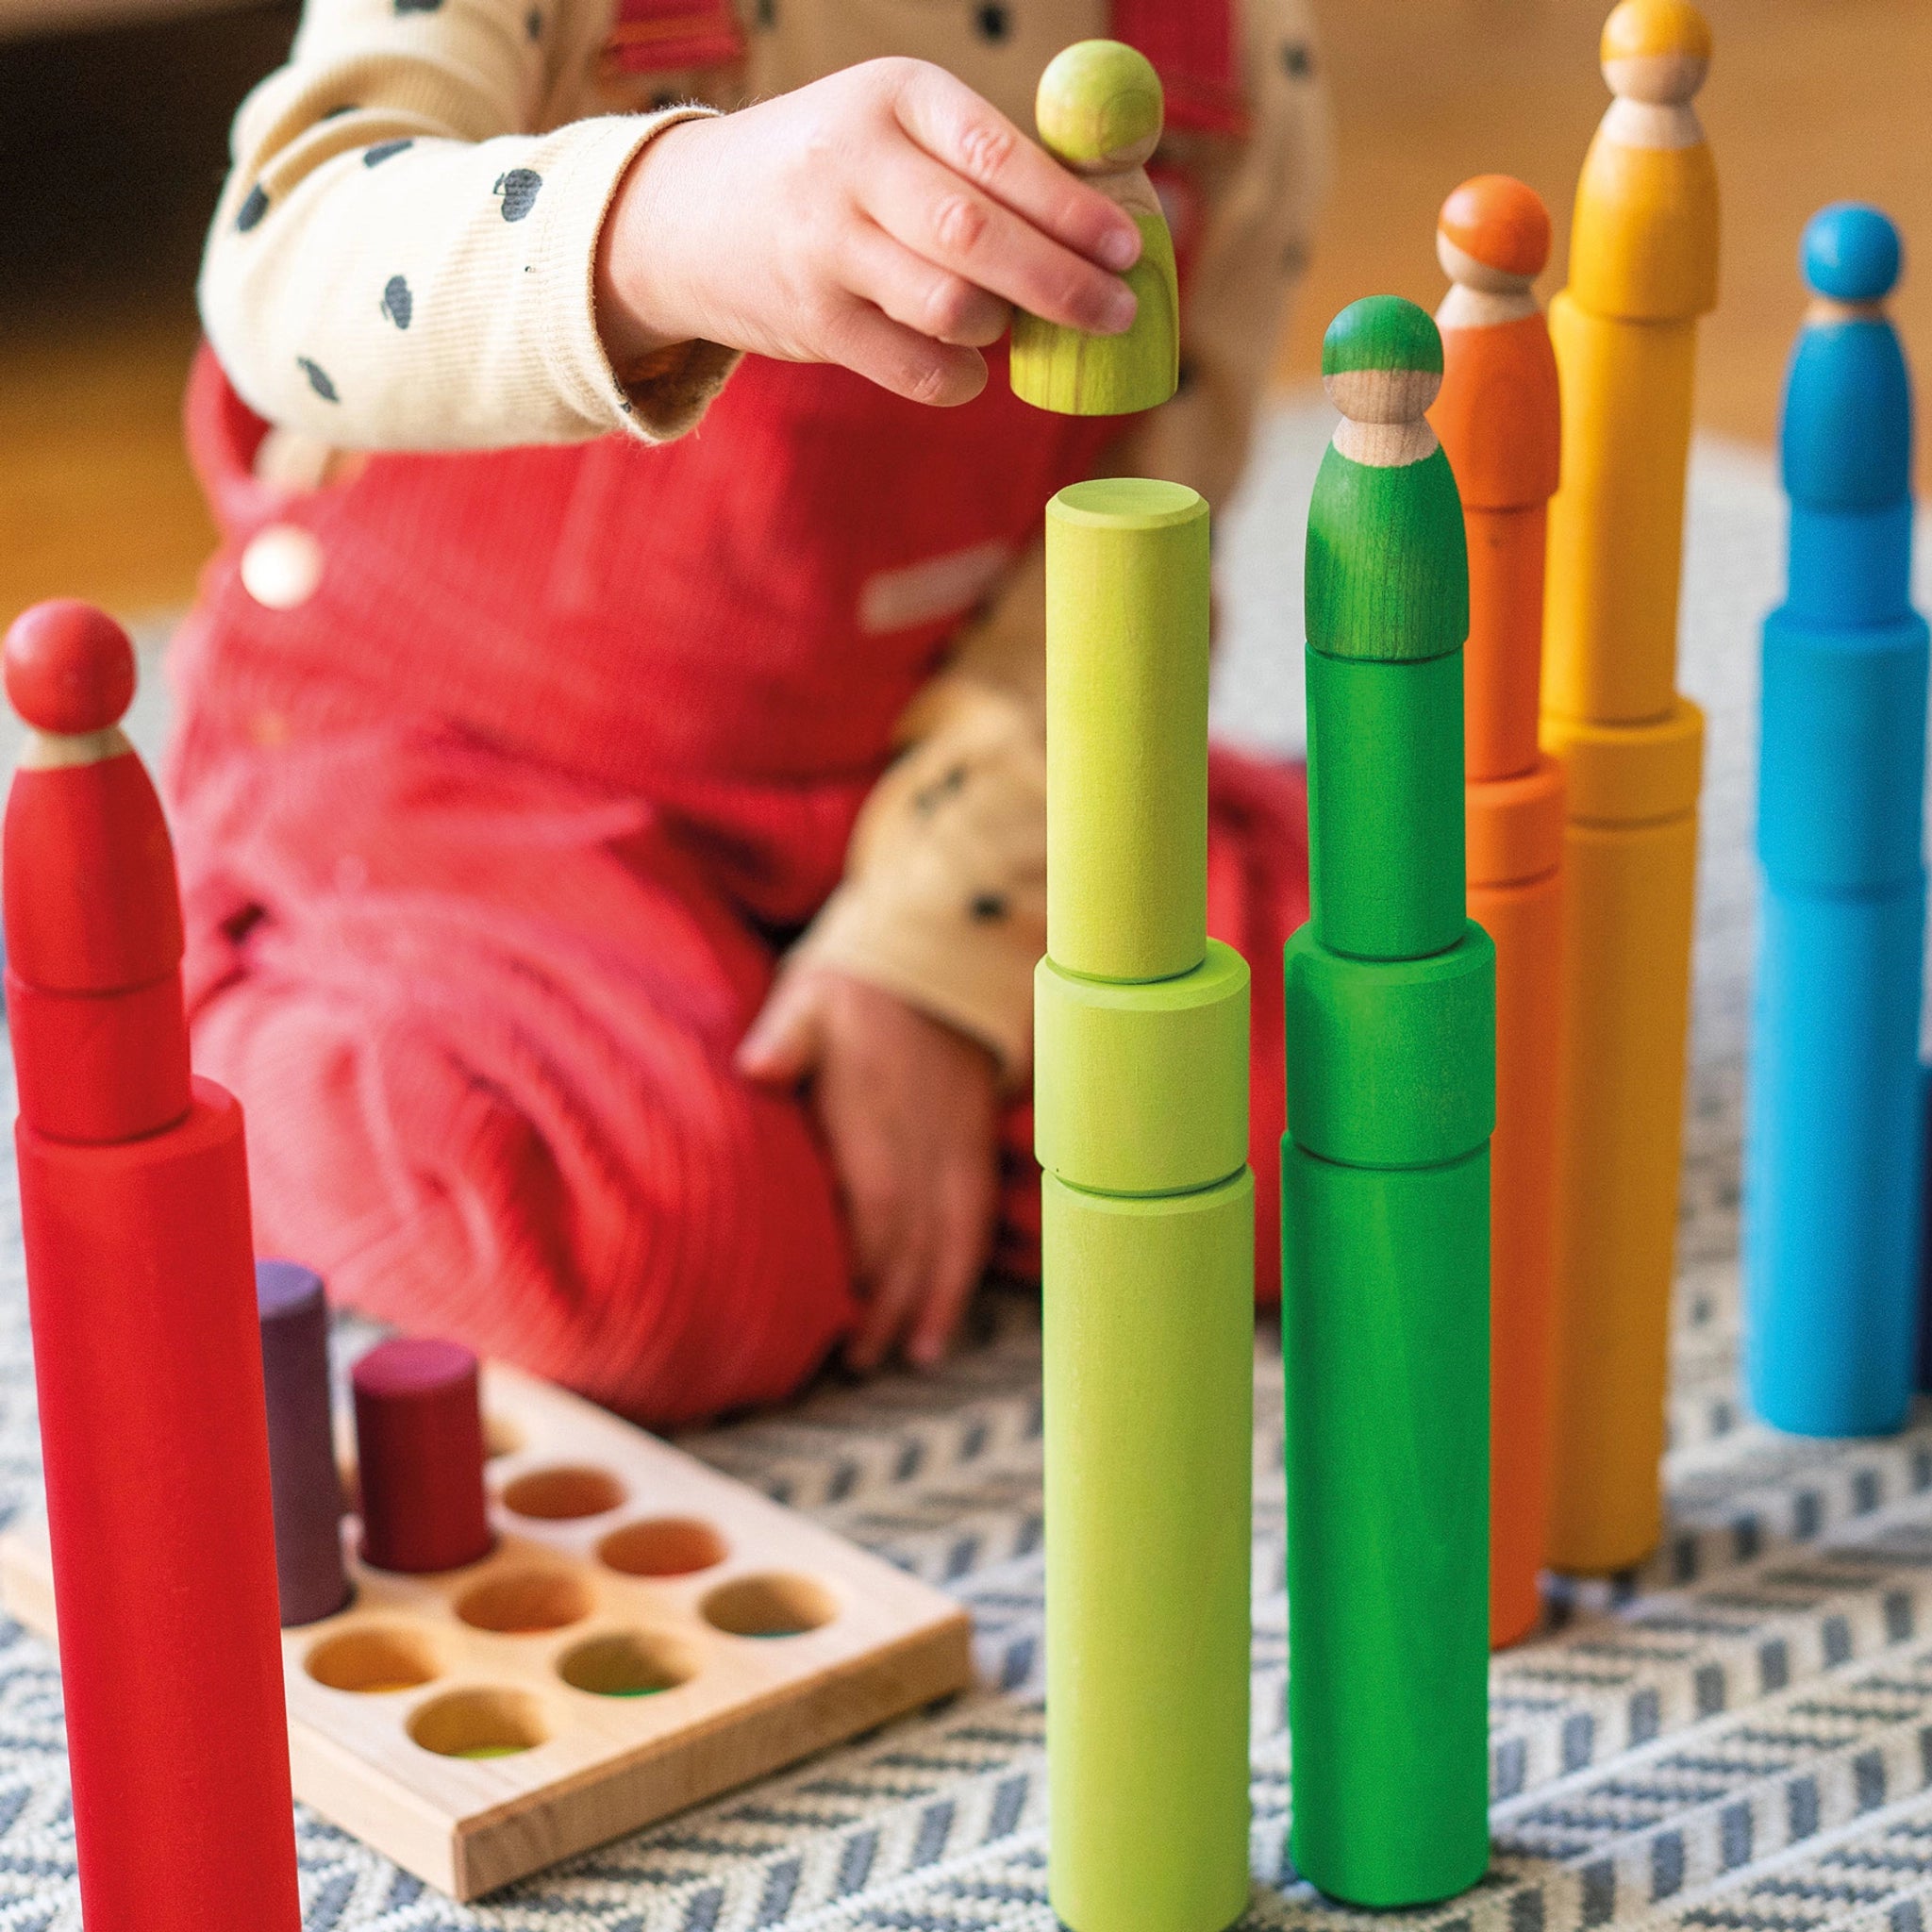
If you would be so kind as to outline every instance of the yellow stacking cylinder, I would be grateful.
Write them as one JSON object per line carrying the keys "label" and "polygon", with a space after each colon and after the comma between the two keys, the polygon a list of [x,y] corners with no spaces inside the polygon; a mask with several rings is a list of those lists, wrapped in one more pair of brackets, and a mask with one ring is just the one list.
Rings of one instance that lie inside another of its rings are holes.
{"label": "yellow stacking cylinder", "polygon": [[1667,714],[1674,692],[1686,472],[1691,416],[1696,325],[1689,322],[1635,323],[1591,314],[1567,291],[1553,298],[1548,320],[1562,385],[1563,434],[1560,490],[1549,508],[1542,701],[1546,713],[1595,722],[1640,723]]}
{"label": "yellow stacking cylinder", "polygon": [[1555,1322],[1557,1349],[1549,1561],[1559,1570],[1603,1574],[1639,1562],[1660,1535],[1659,1470],[1678,1190],[1702,716],[1675,693],[1676,630],[1697,316],[1715,305],[1719,208],[1714,166],[1691,104],[1709,62],[1709,30],[1690,0],[1624,0],[1606,24],[1601,58],[1614,99],[1585,159],[1573,225],[1569,288],[1550,307],[1563,415],[1561,483],[1549,509],[1541,741],[1566,766],[1563,1113],[1558,1137]]}

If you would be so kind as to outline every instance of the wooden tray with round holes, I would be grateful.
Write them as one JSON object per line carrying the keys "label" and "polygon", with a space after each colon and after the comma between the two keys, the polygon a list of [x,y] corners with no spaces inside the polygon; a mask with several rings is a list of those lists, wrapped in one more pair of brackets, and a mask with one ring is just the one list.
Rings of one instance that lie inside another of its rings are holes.
{"label": "wooden tray with round holes", "polygon": [[[954,1601],[662,1441],[563,1391],[498,1364],[483,1372],[495,1548],[483,1561],[445,1574],[408,1577],[351,1564],[357,1595],[341,1614],[282,1634],[295,1794],[323,1815],[458,1900],[467,1900],[789,1763],[969,1684],[970,1617]],[[0,1539],[0,1597],[22,1623],[51,1640],[55,1612],[44,1525]],[[359,1526],[348,1517],[344,1532],[353,1554]]]}

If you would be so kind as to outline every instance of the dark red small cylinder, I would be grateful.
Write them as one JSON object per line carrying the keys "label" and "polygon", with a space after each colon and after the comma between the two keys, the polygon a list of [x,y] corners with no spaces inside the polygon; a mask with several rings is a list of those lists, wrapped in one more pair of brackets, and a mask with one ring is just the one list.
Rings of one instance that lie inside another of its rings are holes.
{"label": "dark red small cylinder", "polygon": [[257,1299],[267,1408],[280,1618],[285,1627],[308,1624],[342,1609],[351,1594],[341,1552],[342,1496],[333,1448],[327,1346],[328,1314],[322,1278],[293,1261],[268,1259],[256,1263]]}
{"label": "dark red small cylinder", "polygon": [[352,1374],[361,1497],[364,1560],[375,1568],[407,1573],[431,1573],[458,1568],[486,1556],[493,1541],[487,1516],[478,1369],[475,1355],[455,1343],[434,1339],[396,1338],[380,1343],[358,1359]]}

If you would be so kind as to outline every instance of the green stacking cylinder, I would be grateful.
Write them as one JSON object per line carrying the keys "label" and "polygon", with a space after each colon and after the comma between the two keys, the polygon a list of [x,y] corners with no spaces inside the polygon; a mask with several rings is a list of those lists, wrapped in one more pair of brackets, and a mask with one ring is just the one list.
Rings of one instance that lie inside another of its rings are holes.
{"label": "green stacking cylinder", "polygon": [[1042,1167],[1050,1899],[1069,1932],[1224,1932],[1248,1898],[1254,1181],[1246,1165],[1249,976],[1243,960],[1205,935],[1208,507],[1194,492],[1167,483],[1119,480],[1074,486],[1048,506],[1049,952],[1036,973],[1036,1144]]}
{"label": "green stacking cylinder", "polygon": [[1307,588],[1311,917],[1285,952],[1288,1127],[1282,1149],[1292,1862],[1328,1894],[1365,1907],[1412,1907],[1445,1898],[1475,1883],[1488,1865],[1489,1139],[1494,1124],[1495,951],[1465,913],[1461,649],[1467,629],[1466,540],[1453,476],[1423,417],[1441,371],[1440,337],[1424,312],[1389,297],[1344,309],[1324,348],[1326,387],[1346,419],[1324,459],[1310,511]]}

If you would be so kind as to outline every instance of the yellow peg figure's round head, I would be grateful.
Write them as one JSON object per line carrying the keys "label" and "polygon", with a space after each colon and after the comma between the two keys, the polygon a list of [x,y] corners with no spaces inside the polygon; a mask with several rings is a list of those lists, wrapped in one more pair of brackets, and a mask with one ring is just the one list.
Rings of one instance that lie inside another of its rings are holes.
{"label": "yellow peg figure's round head", "polygon": [[1152,64],[1140,52],[1121,42],[1096,39],[1074,43],[1057,56],[1042,73],[1036,98],[1036,120],[1041,142],[1063,163],[1082,174],[1118,173],[1141,165],[1154,154],[1163,128],[1164,102],[1160,81]]}
{"label": "yellow peg figure's round head", "polygon": [[1712,49],[1711,32],[1702,13],[1687,0],[1623,0],[1607,21],[1601,42],[1602,72],[1610,90],[1621,99],[1665,107],[1686,104],[1696,95],[1707,74]]}

